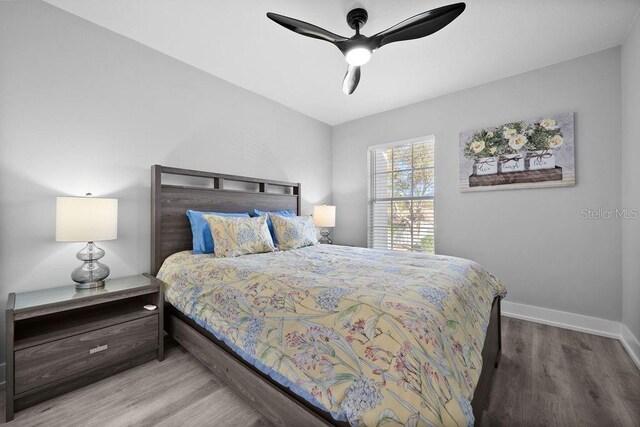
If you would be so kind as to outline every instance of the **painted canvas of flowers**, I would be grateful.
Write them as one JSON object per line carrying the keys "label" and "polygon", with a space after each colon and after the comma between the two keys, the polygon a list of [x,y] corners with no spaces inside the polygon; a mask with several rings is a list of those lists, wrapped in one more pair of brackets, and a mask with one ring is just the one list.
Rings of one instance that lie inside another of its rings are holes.
{"label": "painted canvas of flowers", "polygon": [[532,120],[523,120],[510,122],[477,130],[460,133],[459,141],[460,147],[460,165],[459,174],[461,191],[470,191],[575,185],[574,140],[574,113],[566,113],[540,117]]}

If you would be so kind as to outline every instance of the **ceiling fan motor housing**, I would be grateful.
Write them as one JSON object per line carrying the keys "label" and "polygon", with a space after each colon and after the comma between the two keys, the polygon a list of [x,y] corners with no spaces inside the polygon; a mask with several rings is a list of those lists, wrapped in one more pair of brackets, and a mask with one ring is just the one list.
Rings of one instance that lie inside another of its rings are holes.
{"label": "ceiling fan motor housing", "polygon": [[347,15],[347,22],[350,28],[357,31],[365,25],[368,19],[368,14],[366,10],[361,8],[357,8],[351,10]]}

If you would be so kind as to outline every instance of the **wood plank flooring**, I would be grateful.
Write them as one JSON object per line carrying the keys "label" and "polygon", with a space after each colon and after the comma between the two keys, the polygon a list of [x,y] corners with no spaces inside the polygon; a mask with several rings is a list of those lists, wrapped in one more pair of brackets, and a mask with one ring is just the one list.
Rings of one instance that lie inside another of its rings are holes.
{"label": "wood plank flooring", "polygon": [[[50,400],[16,413],[15,420],[5,425],[12,426],[157,426],[235,426],[261,427],[271,426],[257,412],[188,353],[173,341],[167,341],[165,349],[165,359],[162,363],[155,360],[101,381]],[[2,412],[4,418],[4,389],[2,395]]]}
{"label": "wood plank flooring", "polygon": [[618,340],[596,336],[520,320],[503,317],[503,349],[499,367],[496,371],[488,408],[479,423],[484,426],[640,426],[640,371]]}
{"label": "wood plank flooring", "polygon": [[[489,406],[478,423],[484,426],[640,426],[640,372],[618,341],[519,320],[503,317],[503,352],[500,365],[495,375]],[[165,362],[154,361],[17,413],[11,426],[218,426],[272,427],[253,408],[222,383],[210,372],[174,342],[168,345]],[[4,390],[0,395],[2,400],[0,414],[4,413]]]}

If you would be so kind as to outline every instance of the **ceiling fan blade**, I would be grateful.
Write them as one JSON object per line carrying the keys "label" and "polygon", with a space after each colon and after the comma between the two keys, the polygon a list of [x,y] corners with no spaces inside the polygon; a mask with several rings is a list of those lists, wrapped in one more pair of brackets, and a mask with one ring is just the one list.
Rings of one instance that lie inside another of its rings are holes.
{"label": "ceiling fan blade", "polygon": [[352,94],[355,90],[360,80],[361,73],[359,66],[353,66],[349,65],[343,81],[343,87],[342,87],[344,94],[348,95]]}
{"label": "ceiling fan blade", "polygon": [[282,26],[290,30],[305,36],[322,40],[334,43],[343,42],[349,39],[348,38],[332,33],[322,28],[306,22],[289,17],[270,12],[268,12],[267,17]]}
{"label": "ceiling fan blade", "polygon": [[456,3],[427,11],[414,16],[403,21],[371,37],[377,48],[393,42],[415,39],[430,35],[445,27],[458,17],[465,9],[465,3]]}

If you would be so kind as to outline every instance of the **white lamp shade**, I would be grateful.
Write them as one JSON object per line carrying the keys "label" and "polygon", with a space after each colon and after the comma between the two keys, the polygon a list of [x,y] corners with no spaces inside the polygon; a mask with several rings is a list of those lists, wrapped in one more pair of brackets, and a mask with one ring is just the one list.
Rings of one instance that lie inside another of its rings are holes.
{"label": "white lamp shade", "polygon": [[85,197],[57,197],[56,218],[56,241],[65,242],[87,242],[113,240],[117,238],[117,221],[118,199]]}
{"label": "white lamp shade", "polygon": [[334,206],[322,205],[320,206],[314,206],[313,216],[314,224],[318,227],[335,227],[335,221],[336,207]]}

